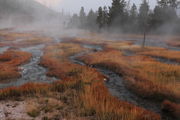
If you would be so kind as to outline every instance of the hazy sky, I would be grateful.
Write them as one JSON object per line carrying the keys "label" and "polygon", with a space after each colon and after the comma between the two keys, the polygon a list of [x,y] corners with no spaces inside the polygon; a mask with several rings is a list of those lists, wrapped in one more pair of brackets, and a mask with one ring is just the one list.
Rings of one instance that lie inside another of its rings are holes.
{"label": "hazy sky", "polygon": [[[113,0],[35,0],[41,2],[43,4],[47,5],[47,6],[57,10],[60,11],[62,11],[62,9],[67,13],[78,13],[80,9],[81,6],[84,6],[87,12],[88,11],[92,8],[95,10],[97,10],[99,6],[106,6],[104,5],[108,6],[111,5],[112,1]],[[139,5],[142,1],[143,0],[130,0],[131,2],[130,1],[131,5],[133,3],[135,3],[138,7]],[[149,0],[149,2],[151,6],[152,9],[155,6],[156,2],[156,0]],[[125,0],[127,1],[129,1],[127,0]]]}

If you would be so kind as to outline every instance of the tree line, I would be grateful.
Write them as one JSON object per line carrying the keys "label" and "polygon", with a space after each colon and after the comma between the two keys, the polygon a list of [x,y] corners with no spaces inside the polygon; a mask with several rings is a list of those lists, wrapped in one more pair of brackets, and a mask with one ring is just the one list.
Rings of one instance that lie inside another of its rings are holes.
{"label": "tree line", "polygon": [[139,8],[134,4],[130,7],[129,3],[124,0],[112,0],[112,5],[108,7],[106,6],[103,7],[99,7],[98,11],[94,11],[91,9],[87,15],[85,12],[85,8],[83,7],[82,6],[79,14],[74,14],[71,18],[70,23],[69,21],[69,26],[94,31],[105,31],[114,32],[133,33],[137,33],[148,32],[160,34],[165,33],[172,33],[179,34],[180,32],[180,18],[177,13],[177,10],[179,6],[180,2],[180,1],[176,0],[157,0],[157,4],[153,10],[150,9],[150,4],[149,6],[148,0],[142,0],[142,2]]}

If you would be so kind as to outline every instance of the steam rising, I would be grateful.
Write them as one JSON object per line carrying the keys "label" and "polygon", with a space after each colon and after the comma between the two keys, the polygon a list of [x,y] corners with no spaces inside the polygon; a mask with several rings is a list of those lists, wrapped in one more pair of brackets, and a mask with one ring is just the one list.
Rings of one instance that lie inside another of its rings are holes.
{"label": "steam rising", "polygon": [[42,4],[48,7],[55,7],[59,5],[62,0],[35,0]]}
{"label": "steam rising", "polygon": [[[37,2],[33,0],[1,0],[0,3],[0,28],[7,28],[11,27],[16,28],[21,28],[23,25],[23,29],[26,26],[33,28],[33,27],[36,28],[42,26],[42,27],[47,26],[56,26],[51,23],[58,25],[58,27],[63,23],[62,21],[64,20],[62,14],[58,13],[47,7],[46,7],[38,2]],[[51,0],[51,5],[56,3],[59,2],[55,0],[53,3]],[[65,16],[64,18],[66,18]]]}
{"label": "steam rising", "polygon": [[[93,11],[88,17],[88,12],[86,12],[86,7],[85,10],[86,14],[85,12],[86,17],[84,22],[80,22],[79,18],[77,18],[81,16],[78,14],[72,15],[72,16],[52,10],[51,7],[55,7],[63,1],[61,0],[0,0],[0,28],[15,28],[19,30],[34,30],[45,31],[50,34],[48,35],[58,35],[63,33],[67,31],[72,35],[78,34],[80,32],[78,31],[83,31],[98,32],[99,29],[96,20],[98,13],[97,11]],[[176,24],[169,24],[171,25],[166,24],[159,27],[155,32],[158,32],[163,30],[167,31],[164,33],[174,33],[174,27],[178,27],[177,26]],[[124,29],[119,27],[112,27],[108,29],[108,33],[120,33],[124,31]],[[133,26],[132,25],[126,26],[123,27],[127,29],[128,29]],[[107,32],[107,29],[102,29],[101,32]],[[133,27],[134,31],[137,31],[138,27]],[[82,23],[84,23],[84,26],[81,26]],[[107,6],[107,10],[108,12],[108,8]],[[105,28],[107,27],[106,25]]]}

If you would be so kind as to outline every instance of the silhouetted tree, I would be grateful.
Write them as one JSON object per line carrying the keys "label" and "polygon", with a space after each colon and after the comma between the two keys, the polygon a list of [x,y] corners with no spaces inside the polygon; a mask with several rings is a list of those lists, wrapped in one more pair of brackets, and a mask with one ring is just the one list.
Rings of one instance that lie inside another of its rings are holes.
{"label": "silhouetted tree", "polygon": [[98,12],[97,20],[96,21],[98,25],[98,26],[100,30],[103,26],[103,11],[102,7],[99,7]]}
{"label": "silhouetted tree", "polygon": [[95,29],[96,27],[96,22],[97,14],[91,9],[88,14],[87,17],[86,27],[91,30]]}
{"label": "silhouetted tree", "polygon": [[158,5],[162,15],[161,16],[163,20],[163,22],[173,22],[173,20],[177,19],[177,16],[176,9],[178,5],[178,4],[177,0],[159,0],[158,3]]}
{"label": "silhouetted tree", "polygon": [[73,15],[70,20],[70,22],[68,26],[71,27],[76,28],[80,26],[80,22],[79,17],[77,14],[73,14]]}
{"label": "silhouetted tree", "polygon": [[173,7],[171,8],[177,9],[177,8],[180,3],[180,1],[176,0],[158,0],[158,4],[162,6],[160,7],[168,7],[166,6],[171,7]]}
{"label": "silhouetted tree", "polygon": [[[176,26],[178,19],[177,13],[176,12],[176,8],[177,4],[176,0],[159,0],[158,3],[154,9],[152,16],[151,14],[150,24],[151,30],[155,30],[161,28],[161,27],[170,26]],[[156,32],[160,33],[158,32],[162,33],[167,31],[168,30],[160,29],[161,30]]]}
{"label": "silhouetted tree", "polygon": [[84,6],[83,8],[82,6],[79,14],[79,17],[81,25],[80,28],[84,28],[85,27],[86,19],[86,14],[84,10]]}
{"label": "silhouetted tree", "polygon": [[102,17],[103,23],[103,27],[107,27],[108,21],[109,21],[108,10],[106,6],[104,6],[103,9],[102,13],[103,11],[102,15],[103,19]]}
{"label": "silhouetted tree", "polygon": [[123,19],[125,18],[125,10],[126,4],[125,0],[114,0],[112,1],[112,5],[113,6],[109,7],[109,25],[114,27],[116,26],[118,27],[122,25],[127,20]]}
{"label": "silhouetted tree", "polygon": [[99,29],[104,28],[107,26],[108,22],[108,11],[106,6],[102,7],[104,8],[100,7],[99,7],[98,11],[97,22],[99,26]]}
{"label": "silhouetted tree", "polygon": [[136,19],[138,14],[137,7],[135,4],[133,4],[130,11],[130,18],[132,19]]}
{"label": "silhouetted tree", "polygon": [[142,45],[143,48],[145,46],[146,36],[146,35],[148,24],[149,9],[149,6],[147,0],[143,0],[142,4],[140,6],[138,20],[140,30],[144,33],[144,37]]}
{"label": "silhouetted tree", "polygon": [[[158,0],[157,3],[159,3],[155,6],[154,10],[150,10],[148,2],[148,0],[142,0],[142,4],[141,4],[138,12],[136,5],[134,3],[131,8],[129,8],[129,4],[124,1],[126,0],[112,0],[112,4],[109,8],[105,7],[99,7],[98,11],[96,12],[92,11],[91,9],[86,17],[83,6],[81,9],[79,16],[74,16],[72,17],[74,21],[78,21],[77,20],[78,17],[79,19],[80,28],[94,30],[97,28],[106,30],[106,28],[111,28],[108,30],[112,30],[114,29],[117,31],[119,29],[123,32],[127,32],[136,33],[143,32],[144,36],[142,47],[146,46],[145,45],[146,39],[146,34],[147,32],[162,33],[164,29],[159,29],[163,27],[167,28],[167,26],[173,26],[172,29],[177,32],[180,31],[180,27],[179,22],[180,24],[180,19],[177,14],[177,9],[180,2],[177,0]],[[74,24],[76,23],[78,22],[74,22]]]}
{"label": "silhouetted tree", "polygon": [[129,28],[130,30],[128,31],[135,32],[137,29],[137,21],[138,13],[137,8],[135,4],[133,4],[130,10],[129,15],[129,22],[128,20],[129,24],[128,22],[129,25],[127,26],[131,26]]}
{"label": "silhouetted tree", "polygon": [[150,22],[150,25],[151,29],[156,29],[162,25],[164,24],[163,11],[163,9],[159,6],[155,6],[152,16],[152,18]]}

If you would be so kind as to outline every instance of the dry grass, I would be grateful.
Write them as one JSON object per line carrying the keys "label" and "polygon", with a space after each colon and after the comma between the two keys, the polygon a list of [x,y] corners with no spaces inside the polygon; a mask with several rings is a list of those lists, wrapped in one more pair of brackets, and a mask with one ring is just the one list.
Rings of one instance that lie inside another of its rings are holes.
{"label": "dry grass", "polygon": [[131,88],[142,96],[145,97],[150,97],[162,100],[167,98],[175,101],[179,100],[180,96],[180,86],[179,82],[180,74],[180,66],[164,64],[156,61],[151,58],[144,56],[124,56],[121,54],[123,53],[116,50],[108,50],[100,52],[99,52],[88,55],[80,58],[80,59],[84,61],[88,64],[94,65],[98,65],[110,69],[119,74],[123,75],[126,79],[127,83]]}
{"label": "dry grass", "polygon": [[[67,106],[71,106],[71,110],[76,108],[73,113],[75,115],[68,114],[68,110],[64,109],[60,112],[65,116],[69,116],[69,120],[73,116],[79,116],[83,117],[88,118],[92,115],[92,119],[97,119],[106,120],[110,119],[115,120],[123,119],[121,120],[160,120],[160,116],[154,113],[145,110],[123,101],[119,100],[115,97],[111,96],[103,82],[104,76],[95,70],[91,68],[84,66],[73,64],[68,60],[69,55],[71,55],[83,50],[79,45],[75,44],[60,44],[55,46],[51,46],[46,49],[46,54],[42,60],[42,64],[49,68],[51,75],[56,76],[62,79],[62,81],[58,81],[52,84],[36,84],[30,83],[19,87],[7,88],[0,91],[0,99],[16,98],[22,96],[26,97],[27,96],[32,96],[40,94],[45,95],[49,95],[58,97],[56,91],[61,93],[59,94],[66,93],[64,97],[62,95],[60,98]],[[28,114],[34,117],[38,116],[40,111],[39,108],[45,108],[41,110],[48,112],[52,110],[56,105],[52,104],[48,103],[43,107],[32,106],[32,109],[28,110]],[[61,109],[63,108],[58,108]]]}
{"label": "dry grass", "polygon": [[37,103],[33,102],[30,103],[32,104],[27,104],[26,108],[27,110],[27,114],[32,117],[34,118],[40,115],[40,111],[39,106]]}
{"label": "dry grass", "polygon": [[33,34],[27,33],[20,33],[14,32],[4,31],[0,31],[0,38],[1,36],[4,40],[11,41],[18,39],[29,38],[33,37]]}
{"label": "dry grass", "polygon": [[[64,43],[48,46],[45,50],[45,54],[42,59],[41,64],[49,69],[48,76],[55,76],[62,80],[49,84],[39,84],[29,83],[19,87],[8,88],[0,90],[0,100],[16,98],[24,96],[25,97],[39,96],[56,97],[56,100],[39,100],[44,103],[41,105],[32,105],[32,109],[28,110],[31,116],[37,117],[39,115],[39,111],[50,112],[55,109],[59,109],[63,116],[69,116],[69,119],[75,116],[86,117],[92,117],[92,119],[105,120],[110,120],[108,119],[117,120],[161,120],[159,115],[118,99],[110,94],[103,81],[105,77],[94,69],[86,66],[82,66],[75,64],[68,60],[69,56],[87,50],[79,45],[73,43],[104,45],[107,49],[104,51],[91,54],[80,58],[88,64],[101,66],[112,70],[124,76],[128,87],[142,96],[147,97],[154,97],[160,100],[168,99],[177,102],[180,97],[179,93],[180,89],[179,79],[180,77],[180,67],[175,65],[169,65],[158,62],[149,57],[140,55],[130,56],[124,56],[123,53],[117,50],[131,50],[139,53],[142,52],[139,47],[134,45],[130,42],[117,42],[107,41],[105,45],[103,39],[97,41],[98,37],[91,39],[72,39],[68,38]],[[0,56],[0,69],[4,70],[6,74],[3,73],[6,79],[7,76],[13,76],[12,78],[18,77],[17,66],[29,60],[31,55],[17,51],[9,51]],[[44,42],[51,42],[48,38],[44,40],[41,38],[34,38],[18,44],[24,46],[30,44],[35,45]],[[65,109],[61,107],[55,108],[61,104],[57,100],[60,100],[69,107]],[[7,38],[9,40],[24,36],[22,35],[15,34]],[[145,52],[154,48],[149,47]],[[132,36],[136,38],[140,36]],[[158,47],[157,50],[161,50]]]}
{"label": "dry grass", "polygon": [[166,50],[153,50],[149,51],[141,52],[138,54],[146,55],[150,56],[163,58],[173,60],[178,62],[179,64],[180,62],[180,51]]}
{"label": "dry grass", "polygon": [[25,47],[31,45],[37,45],[46,43],[50,43],[52,42],[52,38],[43,36],[41,35],[36,34],[38,33],[25,33],[15,32],[11,32],[4,30],[6,31],[0,31],[0,36],[2,39],[2,40],[1,44],[5,46],[21,47]]}
{"label": "dry grass", "polygon": [[10,50],[8,51],[7,51],[0,55],[0,79],[2,83],[2,81],[6,82],[4,81],[11,79],[15,79],[19,77],[20,77],[20,73],[18,71],[18,66],[26,62],[31,58],[31,54],[24,52],[20,51],[16,51]]}
{"label": "dry grass", "polygon": [[125,51],[127,50],[134,53],[135,54],[149,56],[162,58],[176,61],[176,62],[180,63],[180,51],[176,51],[170,50],[164,48],[158,47],[154,47],[148,46],[143,49],[140,47],[142,46],[134,45],[130,42],[106,42],[105,48],[111,49],[122,50],[120,51]]}
{"label": "dry grass", "polygon": [[124,50],[128,50],[134,52],[139,52],[152,51],[156,51],[159,50],[157,51],[166,50],[165,48],[155,47],[150,46],[146,46],[146,47],[142,49],[142,47],[138,45],[134,45],[132,42],[128,41],[108,41],[110,42],[106,42],[105,47],[108,49],[114,49],[123,51]]}
{"label": "dry grass", "polygon": [[168,45],[176,47],[180,47],[180,37],[178,36],[170,38],[167,42]]}
{"label": "dry grass", "polygon": [[131,49],[129,48],[133,49],[134,47],[134,49],[139,47],[137,45],[133,45],[132,42],[124,42],[120,41],[122,42],[112,41],[108,41],[110,42],[106,42],[105,47],[105,48],[112,49],[122,50]]}
{"label": "dry grass", "polygon": [[178,47],[180,47],[180,40],[178,41],[172,41],[174,42],[170,41],[167,43],[167,44],[171,46]]}
{"label": "dry grass", "polygon": [[67,38],[62,38],[63,42],[66,43],[76,43],[83,44],[98,45],[103,45],[105,40],[99,37],[95,37],[85,38],[77,38],[71,37],[73,38],[69,38],[65,37]]}
{"label": "dry grass", "polygon": [[179,114],[180,116],[180,104],[176,104],[166,100],[166,102],[165,100],[162,104],[162,110],[166,112],[168,114],[172,115],[174,118],[179,120],[180,118]]}
{"label": "dry grass", "polygon": [[48,84],[38,84],[32,83],[28,83],[19,87],[13,87],[2,89],[0,91],[0,100],[12,99],[15,98],[25,96],[23,97],[28,96],[32,96],[38,94],[46,94],[48,92],[49,86]]}
{"label": "dry grass", "polygon": [[[15,47],[20,47],[18,46],[23,47],[27,47],[31,45],[31,46],[35,45],[44,44],[52,42],[52,39],[51,38],[43,37],[34,37],[30,39],[26,39],[20,42],[18,42],[15,44],[12,45]],[[11,46],[11,43],[10,44]]]}
{"label": "dry grass", "polygon": [[[104,120],[108,119],[117,120],[121,119],[124,120],[159,120],[160,118],[158,115],[142,109],[126,102],[121,101],[114,97],[110,95],[107,88],[105,86],[103,81],[104,77],[95,70],[91,68],[84,66],[73,64],[69,61],[68,60],[69,55],[71,55],[83,50],[80,46],[76,44],[72,44],[64,43],[65,44],[60,44],[55,46],[51,46],[46,49],[46,53],[42,60],[41,64],[49,68],[50,71],[49,74],[58,77],[62,79],[64,84],[66,84],[65,86],[63,85],[58,85],[57,83],[56,90],[63,92],[66,87],[71,86],[70,88],[75,88],[79,91],[78,94],[79,98],[76,103],[79,106],[81,106],[81,109],[80,114],[87,116],[92,116],[96,115],[97,119],[101,119]],[[76,84],[71,85],[75,82]]]}

